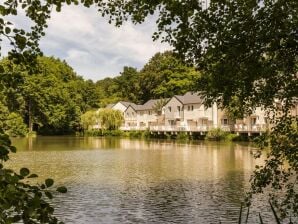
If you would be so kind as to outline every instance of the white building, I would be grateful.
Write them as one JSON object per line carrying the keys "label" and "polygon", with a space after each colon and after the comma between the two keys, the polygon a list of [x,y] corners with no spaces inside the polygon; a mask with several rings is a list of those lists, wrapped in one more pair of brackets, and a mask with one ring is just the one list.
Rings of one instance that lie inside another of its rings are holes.
{"label": "white building", "polygon": [[197,93],[188,92],[184,95],[177,95],[173,96],[165,106],[165,125],[169,128],[173,128],[190,131],[206,131],[210,127],[217,127],[217,107],[215,103],[212,107],[206,108],[203,103],[203,97]]}
{"label": "white building", "polygon": [[142,130],[149,129],[149,127],[155,126],[159,124],[163,124],[163,113],[161,109],[160,114],[158,110],[158,105],[166,99],[153,99],[155,100],[150,100],[146,102],[146,103],[142,105],[130,104],[127,108],[124,113],[125,124],[123,128],[125,130]]}

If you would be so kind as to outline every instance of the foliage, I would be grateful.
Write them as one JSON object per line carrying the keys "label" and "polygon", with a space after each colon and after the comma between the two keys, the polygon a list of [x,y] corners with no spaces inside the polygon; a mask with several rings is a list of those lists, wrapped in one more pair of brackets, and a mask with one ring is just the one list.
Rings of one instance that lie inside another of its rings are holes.
{"label": "foliage", "polygon": [[101,109],[98,111],[98,115],[97,115],[102,129],[107,130],[117,130],[122,124],[124,120],[122,112],[118,110],[108,109]]}
{"label": "foliage", "polygon": [[97,93],[99,97],[100,107],[102,107],[102,108],[108,105],[109,104],[115,103],[121,100],[121,97],[118,92],[119,87],[114,78],[105,78],[105,79],[97,81],[95,84]]}
{"label": "foliage", "polygon": [[189,140],[190,138],[189,134],[188,136],[187,133],[183,132],[179,132],[176,137],[176,139],[182,141]]}
{"label": "foliage", "polygon": [[223,140],[226,138],[227,132],[226,132],[223,130],[219,128],[214,128],[210,130],[209,130],[206,136],[206,139],[210,140],[214,140],[218,141]]}
{"label": "foliage", "polygon": [[193,66],[188,66],[181,60],[171,52],[167,50],[167,52],[155,54],[143,68],[140,72],[140,90],[141,88],[140,97],[140,101],[145,102],[150,99],[155,98],[164,98],[171,97],[174,95],[184,94],[189,91],[193,89],[193,84],[197,82],[198,78],[200,77],[200,73],[196,71]]}
{"label": "foliage", "polygon": [[[297,152],[298,144],[298,130],[297,126],[298,122],[298,118],[293,116],[281,116],[283,117],[277,118],[276,125],[273,130],[267,138],[269,138],[270,150],[267,156],[264,166],[257,166],[252,179],[252,188],[248,196],[251,197],[253,193],[262,193],[264,188],[269,187],[274,190],[270,193],[270,199],[275,206],[277,206],[282,218],[293,216],[297,216],[298,210],[298,203],[297,188],[296,184],[298,180],[297,172],[298,170],[298,156]],[[265,148],[266,144],[265,145],[262,140],[260,143],[261,150]],[[260,153],[255,156],[260,157]]]}
{"label": "foliage", "polygon": [[100,109],[97,111],[88,111],[81,116],[81,123],[84,129],[86,130],[95,129],[93,126],[98,125],[97,129],[106,130],[118,130],[119,128],[122,124],[124,120],[122,112],[118,110],[108,109]]}
{"label": "foliage", "polygon": [[120,73],[120,76],[118,76],[114,79],[116,84],[118,87],[117,91],[122,100],[128,100],[126,101],[136,102],[139,100],[140,84],[140,80],[138,71],[134,68],[125,66],[123,69],[123,72]]}
{"label": "foliage", "polygon": [[[153,35],[154,39],[160,38],[170,43],[181,56],[194,65],[201,71],[201,77],[198,82],[196,88],[206,95],[206,103],[210,105],[213,101],[220,101],[224,109],[228,106],[234,96],[241,102],[239,110],[248,114],[251,109],[261,105],[273,109],[274,114],[281,114],[283,117],[273,120],[275,127],[270,138],[271,151],[264,169],[257,170],[252,181],[254,192],[263,192],[264,188],[269,186],[282,191],[286,187],[285,197],[279,197],[281,209],[289,206],[286,212],[298,216],[294,202],[298,197],[293,184],[288,185],[292,178],[297,178],[297,163],[293,162],[298,152],[292,148],[297,148],[295,129],[288,120],[298,119],[285,112],[298,94],[297,63],[297,54],[298,0],[269,0],[259,1],[253,0],[209,1],[207,6],[201,1],[167,1],[163,0],[151,1],[141,1],[137,0],[125,1],[106,0],[108,1],[80,0],[85,7],[96,5],[100,15],[109,17],[109,22],[113,22],[119,27],[125,20],[130,19],[135,23],[142,23],[147,16],[155,13],[158,30]],[[32,28],[28,32],[21,28],[13,28],[13,24],[1,18],[0,23],[0,36],[9,40],[15,48],[9,54],[17,61],[22,60],[30,62],[34,54],[39,53],[38,42],[42,35],[48,19],[52,8],[60,11],[64,1],[68,4],[78,4],[77,0],[66,0],[48,1],[6,0],[0,6],[2,16],[15,15],[22,9],[32,21]],[[289,163],[291,173],[283,168]],[[284,103],[276,108],[275,100]],[[147,85],[156,80],[148,78]],[[148,97],[146,93],[142,98],[145,102]],[[155,94],[163,94],[162,90]]]}
{"label": "foliage", "polygon": [[97,124],[97,119],[98,121],[96,111],[86,111],[85,113],[81,115],[81,124],[84,130],[89,130],[93,128],[93,126]]}
{"label": "foliage", "polygon": [[[54,209],[49,202],[53,197],[53,191],[52,187],[55,182],[51,179],[46,179],[44,183],[40,185],[32,185],[27,182],[32,178],[36,178],[37,174],[30,174],[30,172],[27,168],[23,168],[17,173],[10,169],[5,168],[5,163],[9,158],[9,153],[16,153],[16,148],[12,146],[8,136],[4,134],[0,128],[0,223],[13,223],[17,222],[30,223],[62,223],[53,215]],[[63,193],[67,191],[65,187],[58,187],[56,191]]]}
{"label": "foliage", "polygon": [[296,206],[298,197],[296,184],[298,165],[292,160],[297,159],[297,139],[295,127],[290,124],[298,117],[291,117],[288,112],[298,94],[298,82],[297,73],[298,59],[297,55],[298,49],[297,29],[298,25],[298,2],[294,0],[272,0],[258,1],[252,0],[210,1],[207,7],[195,1],[160,1],[148,2],[133,0],[113,5],[112,16],[117,25],[123,19],[131,18],[135,22],[142,22],[147,15],[156,12],[158,18],[157,23],[158,31],[154,34],[154,38],[161,38],[173,45],[176,51],[188,61],[196,66],[202,72],[196,88],[206,96],[206,104],[210,104],[215,101],[219,101],[223,108],[227,108],[232,101],[236,99],[237,111],[248,115],[256,106],[263,106],[275,115],[271,121],[275,126],[270,138],[270,151],[265,167],[257,169],[252,179],[252,193],[262,193],[267,187],[272,188],[280,194],[275,201],[284,216],[289,215],[298,216]]}
{"label": "foliage", "polygon": [[4,129],[5,130],[7,130],[7,133],[11,136],[26,136],[27,132],[28,134],[28,129],[26,125],[24,124],[22,116],[18,114],[13,112],[14,113],[9,114],[6,121],[6,125]]}
{"label": "foliage", "polygon": [[29,131],[37,130],[39,133],[56,134],[69,133],[78,128],[80,115],[88,109],[97,106],[98,96],[96,95],[95,86],[91,80],[85,81],[80,77],[75,74],[71,67],[67,65],[64,61],[50,57],[38,57],[37,62],[36,69],[34,74],[29,74],[29,71],[24,70],[24,66],[14,64],[11,60],[3,59],[0,63],[4,69],[3,73],[0,73],[1,77],[0,86],[0,96],[1,107],[5,107],[8,113],[16,113],[22,115],[22,118],[28,126]]}
{"label": "foliage", "polygon": [[125,137],[125,133],[123,131],[119,130],[111,130],[95,129],[91,129],[93,130],[88,130],[84,132],[84,136],[108,136],[117,137],[115,136],[119,137],[121,136]]}
{"label": "foliage", "polygon": [[225,137],[225,140],[230,141],[241,141],[241,138],[236,134],[231,133],[227,133]]}
{"label": "foliage", "polygon": [[23,118],[18,114],[14,112],[10,113],[7,107],[0,101],[0,128],[6,132],[8,134],[12,136],[24,136],[26,135],[28,131],[27,127],[24,123]]}
{"label": "foliage", "polygon": [[97,82],[96,84],[98,91],[102,97],[100,100],[102,106],[105,106],[109,103],[114,103],[120,100],[124,100],[139,103],[144,103],[150,99],[171,97],[176,94],[183,94],[193,89],[193,84],[197,82],[198,78],[200,77],[200,73],[195,71],[194,67],[188,66],[171,52],[167,50],[167,52],[155,54],[143,68],[139,72],[134,68],[128,67],[124,67],[123,72],[118,76],[112,79],[110,78],[106,78]]}
{"label": "foliage", "polygon": [[162,110],[164,106],[165,106],[168,101],[168,99],[161,99],[156,102],[155,103],[153,107],[153,110],[158,114],[156,115],[160,115],[162,114]]}

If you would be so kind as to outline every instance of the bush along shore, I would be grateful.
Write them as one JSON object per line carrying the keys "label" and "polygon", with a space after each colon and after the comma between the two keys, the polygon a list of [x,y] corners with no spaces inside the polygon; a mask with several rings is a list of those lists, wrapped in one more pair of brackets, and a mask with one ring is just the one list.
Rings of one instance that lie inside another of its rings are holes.
{"label": "bush along shore", "polygon": [[216,129],[212,129],[205,133],[195,132],[159,132],[154,132],[147,130],[142,130],[144,131],[138,130],[127,131],[117,130],[105,130],[99,129],[87,130],[83,132],[77,133],[77,135],[82,136],[94,136],[126,137],[130,138],[149,139],[163,139],[186,140],[198,140],[221,141],[253,141],[261,136],[238,135],[234,133],[226,132],[219,128],[214,128]]}

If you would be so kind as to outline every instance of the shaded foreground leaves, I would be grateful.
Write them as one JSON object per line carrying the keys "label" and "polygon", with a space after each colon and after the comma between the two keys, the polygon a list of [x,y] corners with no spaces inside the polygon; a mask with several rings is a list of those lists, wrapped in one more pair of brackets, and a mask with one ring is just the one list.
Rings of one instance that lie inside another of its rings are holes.
{"label": "shaded foreground leaves", "polygon": [[[9,153],[16,153],[16,148],[12,146],[8,136],[0,128],[0,223],[13,223],[21,221],[24,223],[62,223],[53,214],[55,209],[51,206],[50,201],[53,197],[53,189],[51,188],[54,184],[54,179],[46,179],[44,183],[39,185],[31,185],[28,181],[29,179],[39,177],[35,174],[31,174],[29,168],[21,168],[19,172],[16,172],[11,169],[5,168],[4,164],[9,158]],[[67,189],[64,187],[59,187],[55,190],[61,193],[66,193]]]}

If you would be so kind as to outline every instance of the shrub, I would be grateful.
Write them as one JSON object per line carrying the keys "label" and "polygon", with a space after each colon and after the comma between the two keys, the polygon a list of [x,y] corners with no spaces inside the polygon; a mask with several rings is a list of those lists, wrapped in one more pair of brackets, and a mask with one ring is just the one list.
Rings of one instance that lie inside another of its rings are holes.
{"label": "shrub", "polygon": [[189,135],[188,137],[187,133],[183,132],[179,132],[176,137],[177,140],[189,140]]}
{"label": "shrub", "polygon": [[219,128],[216,128],[209,130],[206,136],[206,139],[209,140],[213,140],[217,141],[224,140],[226,139],[227,133],[221,129]]}
{"label": "shrub", "polygon": [[9,114],[7,119],[5,123],[6,123],[6,127],[5,128],[7,134],[14,137],[19,136],[26,136],[27,132],[28,134],[28,129],[26,125],[25,125],[22,116],[14,112]]}

